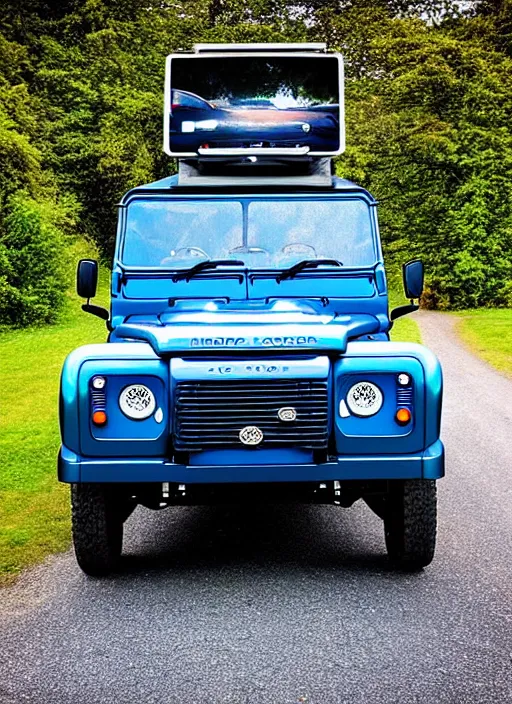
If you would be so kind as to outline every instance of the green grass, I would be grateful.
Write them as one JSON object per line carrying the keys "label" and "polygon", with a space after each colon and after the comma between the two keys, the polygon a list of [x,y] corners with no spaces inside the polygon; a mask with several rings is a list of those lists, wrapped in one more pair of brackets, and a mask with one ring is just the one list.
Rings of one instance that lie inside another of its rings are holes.
{"label": "green grass", "polygon": [[[74,293],[70,293],[65,312],[57,325],[6,332],[0,335],[0,377],[2,381],[2,399],[0,407],[0,582],[6,582],[25,566],[42,560],[47,555],[64,549],[69,545],[70,529],[68,488],[56,481],[56,460],[59,444],[58,413],[58,395],[60,371],[66,355],[77,346],[106,340],[106,330],[104,322],[81,311],[80,302]],[[108,302],[108,277],[102,272],[98,304]]]}
{"label": "green grass", "polygon": [[498,370],[512,377],[512,308],[506,309],[480,309],[456,314],[461,317],[457,324],[457,331],[461,338],[473,351]]}
{"label": "green grass", "polygon": [[[3,381],[0,414],[0,582],[8,581],[25,567],[40,561],[49,554],[66,549],[70,541],[69,489],[56,481],[56,460],[59,444],[58,415],[58,394],[60,371],[66,355],[77,346],[106,340],[106,331],[103,321],[82,312],[79,301],[74,293],[70,293],[65,313],[58,325],[0,333],[0,375]],[[392,336],[394,340],[420,341],[418,326],[411,318],[402,318],[395,325]],[[108,305],[108,285],[106,273],[102,272],[99,295],[95,302]],[[392,305],[404,302],[397,296]]]}
{"label": "green grass", "polygon": [[391,334],[391,338],[393,341],[421,343],[421,337],[419,327],[413,318],[414,314],[410,317],[405,316],[395,321]]}

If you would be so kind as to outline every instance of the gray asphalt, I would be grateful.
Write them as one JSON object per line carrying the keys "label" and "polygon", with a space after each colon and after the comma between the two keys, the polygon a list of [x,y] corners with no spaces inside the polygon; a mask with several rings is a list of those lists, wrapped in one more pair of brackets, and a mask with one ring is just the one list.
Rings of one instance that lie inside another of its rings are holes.
{"label": "gray asphalt", "polygon": [[437,554],[431,567],[416,575],[395,574],[387,567],[381,523],[363,504],[346,510],[333,507],[183,508],[154,513],[139,508],[127,522],[124,559],[119,574],[103,582],[82,576],[70,552],[26,573],[15,586],[0,592],[0,703],[5,704],[95,704],[101,702],[179,704],[248,704],[415,703],[456,704],[512,701],[512,479],[512,384],[460,346],[454,335],[452,317],[425,313],[418,316],[426,343],[438,354],[444,366],[446,396],[443,435],[447,448],[447,477],[439,485],[440,516]]}

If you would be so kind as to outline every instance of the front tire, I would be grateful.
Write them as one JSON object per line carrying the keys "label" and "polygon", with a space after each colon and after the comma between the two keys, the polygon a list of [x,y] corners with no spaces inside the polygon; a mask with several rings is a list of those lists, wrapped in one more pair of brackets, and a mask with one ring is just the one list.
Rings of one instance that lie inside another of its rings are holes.
{"label": "front tire", "polygon": [[384,521],[386,545],[389,557],[392,563],[401,569],[415,571],[427,566],[433,559],[435,550],[437,526],[437,507],[436,484],[433,480],[418,479],[392,482],[389,491]]}
{"label": "front tire", "polygon": [[121,554],[123,533],[123,517],[116,504],[112,492],[108,486],[100,484],[72,484],[71,489],[72,521],[72,533],[76,559],[81,569],[90,576],[105,576],[114,568]]}

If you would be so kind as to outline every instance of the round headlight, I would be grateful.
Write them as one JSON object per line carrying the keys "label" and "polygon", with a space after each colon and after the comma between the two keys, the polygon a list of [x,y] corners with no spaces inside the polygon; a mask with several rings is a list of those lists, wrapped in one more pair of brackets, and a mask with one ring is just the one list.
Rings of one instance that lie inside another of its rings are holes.
{"label": "round headlight", "polygon": [[366,381],[362,381],[352,386],[348,392],[346,402],[350,411],[355,415],[362,416],[371,416],[375,414],[381,409],[383,402],[383,395],[380,389],[373,383]]}
{"label": "round headlight", "polygon": [[148,387],[140,384],[135,384],[124,388],[119,397],[119,405],[122,411],[129,419],[140,420],[147,418],[153,414],[156,407],[156,403],[154,395]]}

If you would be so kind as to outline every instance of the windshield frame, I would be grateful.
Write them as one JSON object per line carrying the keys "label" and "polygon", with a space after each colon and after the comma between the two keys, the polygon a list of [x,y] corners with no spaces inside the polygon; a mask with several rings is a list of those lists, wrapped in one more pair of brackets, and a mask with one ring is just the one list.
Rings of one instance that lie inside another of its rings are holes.
{"label": "windshield frame", "polygon": [[[365,191],[334,191],[324,192],[303,191],[299,193],[276,193],[263,192],[242,193],[238,192],[204,193],[161,193],[135,192],[119,206],[118,232],[114,260],[114,267],[118,267],[125,273],[158,276],[164,276],[170,273],[183,272],[187,267],[172,267],[129,265],[123,262],[123,254],[126,238],[128,210],[132,202],[149,201],[175,202],[180,201],[211,201],[238,202],[242,204],[243,224],[243,239],[247,239],[248,229],[247,222],[249,205],[254,202],[313,201],[324,202],[333,200],[338,201],[362,201],[369,209],[371,237],[374,261],[363,265],[345,265],[338,267],[331,265],[324,265],[314,269],[306,269],[300,272],[299,276],[321,276],[328,272],[329,276],[342,276],[352,272],[373,270],[378,265],[383,264],[383,259],[376,212],[376,202],[366,196]],[[242,272],[249,272],[253,275],[271,275],[287,270],[289,266],[256,267],[245,265],[222,267],[201,272],[201,276],[238,275]],[[243,259],[242,252],[239,259]]]}

